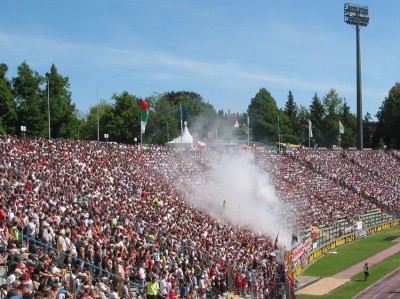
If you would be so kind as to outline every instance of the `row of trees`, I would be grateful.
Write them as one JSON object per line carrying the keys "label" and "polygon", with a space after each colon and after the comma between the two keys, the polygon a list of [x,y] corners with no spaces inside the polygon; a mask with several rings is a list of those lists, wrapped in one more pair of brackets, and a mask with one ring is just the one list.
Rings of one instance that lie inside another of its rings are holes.
{"label": "row of trees", "polygon": [[[272,143],[279,141],[309,145],[309,120],[311,121],[313,134],[310,143],[328,147],[339,144],[339,136],[343,147],[354,147],[356,143],[356,115],[350,112],[350,105],[332,89],[321,98],[315,93],[308,108],[297,104],[290,90],[284,108],[279,108],[274,98],[265,88],[261,88],[251,101],[246,112],[234,113],[216,110],[211,103],[204,101],[200,95],[194,92],[166,92],[162,94],[152,95],[145,98],[151,107],[150,115],[143,142],[162,144],[178,136],[181,128],[180,117],[180,107],[182,107],[183,117],[191,131],[201,139],[213,140],[217,139],[246,139],[249,131],[251,140]],[[20,130],[21,126],[26,126],[26,136],[49,137],[49,114],[50,116],[51,138],[66,138],[90,140],[103,139],[104,133],[109,135],[108,141],[132,143],[140,137],[140,108],[138,102],[139,98],[124,91],[119,94],[115,93],[109,100],[102,100],[85,113],[78,111],[71,99],[69,78],[59,74],[55,65],[50,66],[50,71],[43,76],[31,69],[24,61],[18,68],[17,76],[11,80],[6,77],[8,69],[6,64],[0,64],[0,134],[22,134]],[[400,123],[400,86],[397,82],[390,91],[377,114],[378,122],[372,122],[371,114],[367,113],[364,119],[364,147],[380,147],[384,144],[392,148],[400,148],[400,131],[396,129]],[[339,121],[344,125],[344,134],[339,135]],[[250,120],[248,129],[247,123]]]}

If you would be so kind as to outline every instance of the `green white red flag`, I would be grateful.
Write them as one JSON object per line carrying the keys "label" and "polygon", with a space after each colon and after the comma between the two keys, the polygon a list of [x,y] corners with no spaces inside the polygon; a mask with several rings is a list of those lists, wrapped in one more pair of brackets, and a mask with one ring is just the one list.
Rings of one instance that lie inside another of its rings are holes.
{"label": "green white red flag", "polygon": [[142,99],[139,100],[139,101],[141,113],[141,133],[143,134],[145,133],[145,129],[147,124],[147,121],[149,116],[149,112],[150,108],[148,103]]}

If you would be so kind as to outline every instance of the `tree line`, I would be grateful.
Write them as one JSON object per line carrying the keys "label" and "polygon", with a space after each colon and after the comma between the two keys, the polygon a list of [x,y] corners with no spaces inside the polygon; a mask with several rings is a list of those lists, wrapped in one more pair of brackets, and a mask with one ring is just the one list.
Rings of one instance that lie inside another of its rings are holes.
{"label": "tree line", "polygon": [[[270,144],[280,141],[306,145],[310,144],[325,147],[332,147],[340,144],[344,148],[356,146],[356,115],[350,112],[350,107],[346,100],[340,97],[334,88],[321,97],[315,93],[308,108],[296,103],[293,93],[289,90],[284,108],[278,107],[276,101],[266,88],[261,88],[250,101],[246,112],[238,113],[221,110],[217,111],[211,103],[204,101],[199,93],[188,91],[171,91],[160,94],[154,94],[145,98],[151,107],[149,119],[143,139],[144,143],[164,144],[180,135],[181,127],[181,112],[192,134],[202,140],[213,141],[217,140],[247,139],[249,134],[250,140]],[[0,63],[0,134],[24,135],[28,137],[45,137],[90,140],[104,140],[104,134],[108,134],[108,141],[127,143],[138,142],[140,134],[140,113],[139,98],[125,91],[115,94],[108,100],[101,100],[86,112],[78,111],[72,100],[69,78],[60,74],[55,65],[51,65],[50,70],[43,75],[31,69],[25,60],[18,66],[16,78],[7,78],[8,66],[4,63]],[[377,122],[372,121],[372,116],[367,112],[363,120],[364,146],[374,148],[400,148],[400,99],[400,83],[396,83],[389,92],[376,115]],[[339,120],[344,129],[343,134],[339,134]],[[312,123],[312,138],[309,128]]]}

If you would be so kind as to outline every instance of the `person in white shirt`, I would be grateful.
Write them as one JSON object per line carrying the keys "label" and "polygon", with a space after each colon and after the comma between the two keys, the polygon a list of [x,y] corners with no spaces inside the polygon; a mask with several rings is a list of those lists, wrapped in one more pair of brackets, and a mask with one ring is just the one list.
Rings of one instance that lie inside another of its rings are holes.
{"label": "person in white shirt", "polygon": [[163,273],[163,275],[159,282],[160,286],[160,295],[166,298],[168,297],[170,289],[170,286],[168,282],[167,281],[167,273]]}
{"label": "person in white shirt", "polygon": [[28,237],[28,251],[32,253],[35,253],[35,247],[36,229],[36,225],[34,222],[34,221],[33,217],[29,217],[28,224],[27,222],[26,229],[26,234]]}
{"label": "person in white shirt", "polygon": [[60,257],[60,268],[63,268],[64,266],[66,254],[65,253],[68,248],[65,240],[65,230],[61,228],[59,237],[57,239],[57,248],[60,252],[59,251]]}
{"label": "person in white shirt", "polygon": [[6,280],[6,284],[9,286],[11,286],[14,282],[18,281],[20,276],[23,274],[21,270],[22,269],[16,268],[13,272],[13,273],[8,276]]}
{"label": "person in white shirt", "polygon": [[140,292],[143,292],[144,290],[145,281],[146,277],[146,272],[144,264],[144,262],[139,269],[138,271],[139,281],[139,288]]}
{"label": "person in white shirt", "polygon": [[114,289],[110,294],[108,298],[111,299],[119,299],[118,292],[118,288],[114,288]]}
{"label": "person in white shirt", "polygon": [[103,277],[100,279],[97,278],[97,281],[96,286],[99,290],[100,294],[102,298],[108,298],[108,297],[110,293],[110,289],[107,285],[107,278],[105,277]]}
{"label": "person in white shirt", "polygon": [[[42,227],[41,241],[46,244],[44,245],[51,246],[52,244],[52,236],[49,229],[50,224],[48,222],[44,221],[41,223]],[[45,246],[44,248],[44,252],[47,253],[48,251],[48,247]]]}

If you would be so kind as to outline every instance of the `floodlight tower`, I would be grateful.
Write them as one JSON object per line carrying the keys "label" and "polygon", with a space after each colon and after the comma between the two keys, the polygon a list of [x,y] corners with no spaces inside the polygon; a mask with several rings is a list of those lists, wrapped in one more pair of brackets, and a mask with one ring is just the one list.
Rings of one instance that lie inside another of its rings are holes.
{"label": "floodlight tower", "polygon": [[363,150],[363,131],[362,108],[362,102],[361,79],[361,70],[360,47],[360,26],[367,26],[369,22],[368,7],[366,6],[362,6],[346,3],[348,4],[344,4],[344,19],[346,23],[351,25],[355,25],[356,31],[356,45],[357,85],[357,147],[359,150]]}

